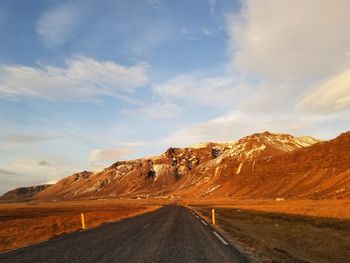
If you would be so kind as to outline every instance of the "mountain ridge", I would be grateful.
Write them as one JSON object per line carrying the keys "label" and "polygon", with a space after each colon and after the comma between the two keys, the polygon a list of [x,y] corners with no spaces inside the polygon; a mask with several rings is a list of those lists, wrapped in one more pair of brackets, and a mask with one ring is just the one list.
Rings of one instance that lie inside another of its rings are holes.
{"label": "mountain ridge", "polygon": [[209,142],[183,148],[170,148],[160,155],[127,161],[119,161],[104,169],[95,173],[86,171],[69,176],[61,180],[54,185],[36,194],[34,199],[70,199],[93,198],[278,198],[346,198],[350,196],[350,182],[347,178],[350,173],[350,132],[344,133],[332,140],[322,141],[307,136],[297,137],[287,134],[276,134],[268,132],[263,132],[250,135],[233,142],[217,143]]}

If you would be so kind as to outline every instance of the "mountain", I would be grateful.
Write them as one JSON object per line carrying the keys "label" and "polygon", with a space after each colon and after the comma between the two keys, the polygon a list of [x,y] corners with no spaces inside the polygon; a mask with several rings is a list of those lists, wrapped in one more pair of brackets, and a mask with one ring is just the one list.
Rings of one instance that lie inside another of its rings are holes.
{"label": "mountain", "polygon": [[[296,137],[286,134],[274,134],[265,132],[251,135],[243,138],[236,142],[216,143],[203,143],[183,148],[170,148],[162,155],[146,158],[141,158],[136,160],[117,162],[101,171],[96,173],[86,172],[74,174],[60,181],[50,188],[36,195],[36,198],[51,199],[99,198],[104,197],[132,197],[136,198],[155,197],[190,197],[233,196],[230,191],[222,192],[221,187],[230,182],[234,183],[235,179],[232,174],[240,173],[246,170],[246,163],[253,162],[260,159],[280,155],[315,144],[320,141],[310,137]],[[216,196],[216,192],[221,193]]]}
{"label": "mountain", "polygon": [[86,171],[68,176],[49,188],[35,194],[34,199],[70,199],[93,198],[261,198],[284,198],[293,199],[310,198],[314,199],[327,198],[350,198],[350,132],[344,133],[331,141],[322,141],[309,137],[296,137],[286,134],[275,134],[268,132],[251,134],[235,142],[215,143],[203,143],[183,148],[170,148],[161,155],[128,161],[120,161],[96,173]]}
{"label": "mountain", "polygon": [[42,185],[26,187],[22,187],[11,190],[7,192],[0,197],[0,201],[20,201],[29,200],[33,198],[33,196],[42,191],[46,189],[52,185],[50,184],[46,184]]}

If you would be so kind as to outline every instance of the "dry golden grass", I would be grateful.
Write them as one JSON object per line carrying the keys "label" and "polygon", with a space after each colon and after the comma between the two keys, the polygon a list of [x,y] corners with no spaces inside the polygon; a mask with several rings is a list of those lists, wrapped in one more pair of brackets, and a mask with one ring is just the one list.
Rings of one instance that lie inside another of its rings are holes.
{"label": "dry golden grass", "polygon": [[183,203],[189,205],[206,205],[214,207],[226,207],[258,211],[272,212],[319,217],[323,217],[343,219],[350,219],[350,199],[328,200],[288,200],[284,201],[266,200],[247,200],[225,199],[205,199],[197,200],[195,199],[187,200],[183,200]]}
{"label": "dry golden grass", "polygon": [[[240,244],[246,250],[250,251],[265,262],[313,262],[317,263],[340,262],[338,263],[348,262],[350,255],[350,220],[344,219],[326,218],[305,216],[282,213],[246,210],[234,208],[230,208],[216,207],[216,221],[218,226]],[[210,220],[212,206],[194,206],[194,209],[209,220]],[[289,208],[290,211],[305,211],[299,207]],[[265,206],[262,210],[267,210],[271,206]],[[274,205],[271,210],[277,210]],[[306,212],[316,212],[312,209]],[[284,212],[289,210],[283,207]]]}
{"label": "dry golden grass", "polygon": [[81,229],[81,222],[80,213],[84,213],[87,228],[95,227],[103,223],[113,221],[156,209],[159,205],[142,202],[138,200],[123,201],[115,200],[93,200],[91,201],[76,201],[36,203],[0,204],[0,251],[3,251],[19,247],[35,242],[46,240],[54,236],[79,230]]}

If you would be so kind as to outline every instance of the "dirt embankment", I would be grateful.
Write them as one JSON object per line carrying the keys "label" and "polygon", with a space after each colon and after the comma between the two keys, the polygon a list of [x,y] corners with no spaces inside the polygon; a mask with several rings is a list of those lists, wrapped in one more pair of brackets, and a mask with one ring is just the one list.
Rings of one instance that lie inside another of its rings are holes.
{"label": "dirt embankment", "polygon": [[[346,219],[325,218],[308,216],[246,210],[234,208],[224,208],[215,208],[217,226],[229,235],[236,242],[245,249],[251,252],[264,262],[313,262],[317,263],[340,262],[338,263],[348,262],[350,255],[350,220]],[[194,206],[193,208],[203,216],[210,220],[212,206]]]}
{"label": "dirt embankment", "polygon": [[56,202],[44,203],[0,204],[0,252],[19,247],[32,243],[45,240],[55,236],[79,230],[81,229],[81,222],[80,213],[84,213],[86,226],[88,228],[94,227],[106,222],[113,221],[156,209],[158,204],[148,204],[137,201],[124,201],[102,200],[98,201],[93,201]]}

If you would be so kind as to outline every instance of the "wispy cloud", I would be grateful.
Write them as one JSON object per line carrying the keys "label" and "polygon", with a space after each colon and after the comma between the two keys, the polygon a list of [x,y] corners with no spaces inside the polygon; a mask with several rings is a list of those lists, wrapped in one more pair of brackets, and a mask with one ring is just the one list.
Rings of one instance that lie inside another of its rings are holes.
{"label": "wispy cloud", "polygon": [[182,27],[181,29],[181,33],[185,38],[187,40],[200,40],[199,34],[197,33],[195,29],[187,27]]}
{"label": "wispy cloud", "polygon": [[202,28],[202,33],[207,36],[213,36],[215,32],[214,31],[209,29],[205,27]]}
{"label": "wispy cloud", "polygon": [[0,169],[0,175],[3,176],[7,176],[18,175],[18,173],[3,169]]}
{"label": "wispy cloud", "polygon": [[205,27],[181,27],[180,30],[182,37],[183,35],[186,40],[202,40],[203,36],[206,37],[213,37],[217,32],[217,30],[212,29]]}
{"label": "wispy cloud", "polygon": [[177,104],[168,102],[155,102],[151,104],[146,104],[141,107],[140,107],[133,109],[123,109],[119,112],[122,114],[131,115],[144,116],[157,119],[170,119],[178,117],[183,113],[183,109],[180,108]]}
{"label": "wispy cloud", "polygon": [[330,78],[323,83],[309,91],[305,94],[305,98],[300,102],[299,107],[304,110],[319,113],[330,113],[343,111],[350,110],[350,69]]}
{"label": "wispy cloud", "polygon": [[144,63],[129,67],[117,64],[111,61],[98,61],[91,58],[81,57],[73,59],[68,59],[63,67],[59,67],[51,65],[40,65],[37,67],[30,67],[15,65],[0,65],[0,72],[2,76],[0,82],[0,96],[7,97],[14,97],[31,96],[54,100],[61,99],[86,99],[93,98],[100,95],[120,95],[129,93],[136,88],[146,84],[149,80],[146,72],[147,67]]}
{"label": "wispy cloud", "polygon": [[133,50],[136,55],[147,55],[153,49],[169,41],[173,38],[173,28],[168,20],[164,18],[163,20],[157,20],[157,19],[150,21],[146,24],[144,29],[136,34],[130,44]]}
{"label": "wispy cloud", "polygon": [[1,139],[7,142],[13,143],[24,144],[37,142],[50,140],[54,140],[62,137],[62,135],[48,135],[28,134],[21,134],[15,133],[10,135],[4,136],[0,136]]}
{"label": "wispy cloud", "polygon": [[217,0],[208,0],[210,14],[213,16],[215,16],[215,12]]}
{"label": "wispy cloud", "polygon": [[164,82],[154,84],[153,87],[155,94],[166,100],[177,99],[199,104],[210,105],[219,107],[232,105],[232,100],[239,94],[240,88],[239,84],[230,77],[228,76],[219,76],[207,77],[195,73],[193,74],[184,74],[176,76]]}
{"label": "wispy cloud", "polygon": [[164,4],[162,0],[147,0],[148,3],[152,8],[157,9],[165,9],[165,8]]}
{"label": "wispy cloud", "polygon": [[74,31],[80,22],[81,18],[84,8],[75,4],[71,3],[62,3],[64,4],[59,4],[45,11],[40,17],[37,21],[36,26],[36,31],[39,35],[43,41],[46,46],[50,47],[54,47],[62,44],[66,42],[71,39],[74,35]]}

